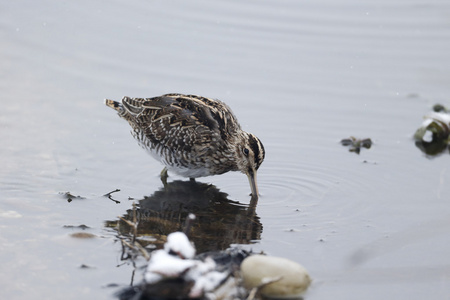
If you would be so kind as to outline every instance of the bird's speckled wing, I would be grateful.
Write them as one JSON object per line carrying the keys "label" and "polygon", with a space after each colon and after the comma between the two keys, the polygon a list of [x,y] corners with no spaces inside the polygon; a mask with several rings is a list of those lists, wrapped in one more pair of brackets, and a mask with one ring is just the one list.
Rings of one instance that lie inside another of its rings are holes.
{"label": "bird's speckled wing", "polygon": [[[159,145],[165,147],[169,147],[175,151],[189,152],[194,150],[197,154],[205,154],[210,150],[212,144],[220,147],[220,140],[225,140],[231,135],[235,134],[240,128],[236,118],[227,105],[219,101],[193,95],[171,94],[167,94],[159,97],[149,98],[134,98],[124,97],[122,101],[125,109],[129,115],[128,119],[137,134],[137,130],[147,138],[152,143],[153,147]],[[216,139],[219,143],[210,143]]]}

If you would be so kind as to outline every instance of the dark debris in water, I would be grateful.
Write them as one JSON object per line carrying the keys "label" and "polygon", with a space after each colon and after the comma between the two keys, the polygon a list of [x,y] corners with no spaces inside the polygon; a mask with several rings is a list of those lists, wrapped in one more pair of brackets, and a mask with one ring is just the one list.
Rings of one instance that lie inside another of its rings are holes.
{"label": "dark debris in water", "polygon": [[450,113],[450,109],[449,111],[444,105],[439,104],[435,104],[433,107],[433,111],[436,112]]}
{"label": "dark debris in water", "polygon": [[89,229],[90,227],[86,225],[82,224],[78,226],[72,225],[64,225],[63,228],[76,228],[84,230]]}
{"label": "dark debris in water", "polygon": [[59,194],[63,196],[67,201],[68,202],[70,203],[71,202],[75,199],[80,200],[85,199],[87,198],[77,195],[79,196],[74,195],[70,192],[69,191],[67,192],[59,192]]}
{"label": "dark debris in water", "polygon": [[352,136],[350,138],[344,139],[341,140],[341,144],[344,146],[350,146],[349,151],[352,152],[359,154],[362,147],[363,148],[370,149],[372,145],[372,142],[370,138],[360,139],[359,139]]}
{"label": "dark debris in water", "polygon": [[450,110],[440,104],[433,105],[433,111],[425,116],[421,127],[417,129],[414,135],[415,144],[421,151],[430,156],[435,156],[446,152],[450,152]]}
{"label": "dark debris in water", "polygon": [[95,267],[88,266],[90,265],[82,264],[80,266],[81,269],[92,269]]}

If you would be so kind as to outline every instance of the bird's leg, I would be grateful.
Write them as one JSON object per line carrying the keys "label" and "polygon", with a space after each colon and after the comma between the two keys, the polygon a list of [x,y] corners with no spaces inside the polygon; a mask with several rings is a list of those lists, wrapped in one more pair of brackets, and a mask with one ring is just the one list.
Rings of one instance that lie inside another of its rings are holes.
{"label": "bird's leg", "polygon": [[166,189],[167,186],[168,170],[166,167],[164,167],[160,174],[160,177],[163,184]]}

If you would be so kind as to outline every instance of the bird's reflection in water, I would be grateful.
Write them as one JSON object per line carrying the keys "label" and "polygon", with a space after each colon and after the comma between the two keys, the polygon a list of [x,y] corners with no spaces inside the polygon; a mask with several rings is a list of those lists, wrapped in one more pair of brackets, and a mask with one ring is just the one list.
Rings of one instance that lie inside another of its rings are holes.
{"label": "bird's reflection in water", "polygon": [[[151,243],[161,246],[165,241],[166,235],[172,232],[182,230],[189,212],[195,214],[196,218],[190,230],[190,240],[194,242],[198,253],[209,251],[226,249],[232,244],[247,244],[259,239],[262,231],[262,226],[255,212],[256,199],[252,200],[249,206],[227,199],[228,194],[221,192],[213,185],[192,181],[175,181],[169,183],[163,188],[150,196],[146,196],[138,202],[136,214],[138,223],[137,237],[149,236],[155,238]],[[114,227],[122,234],[129,234],[131,228],[123,221],[107,222],[107,227]],[[133,222],[133,210],[129,209],[124,218]]]}

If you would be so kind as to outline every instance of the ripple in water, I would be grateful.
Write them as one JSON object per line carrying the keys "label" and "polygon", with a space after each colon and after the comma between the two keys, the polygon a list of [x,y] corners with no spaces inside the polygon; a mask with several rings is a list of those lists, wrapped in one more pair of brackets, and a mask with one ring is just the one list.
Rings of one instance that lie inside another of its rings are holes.
{"label": "ripple in water", "polygon": [[369,183],[364,178],[363,174],[366,168],[360,168],[356,167],[349,170],[344,168],[340,163],[330,166],[321,165],[320,162],[315,162],[300,161],[296,162],[279,162],[266,165],[258,180],[262,197],[272,204],[281,204],[293,201],[300,201],[316,199],[324,199],[332,190],[334,194],[348,194],[356,192],[362,192],[370,188]]}

